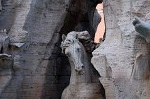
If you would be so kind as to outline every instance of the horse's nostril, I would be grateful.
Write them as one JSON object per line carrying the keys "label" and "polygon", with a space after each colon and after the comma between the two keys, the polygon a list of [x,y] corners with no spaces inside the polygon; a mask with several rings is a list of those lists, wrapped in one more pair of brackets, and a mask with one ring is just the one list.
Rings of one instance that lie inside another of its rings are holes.
{"label": "horse's nostril", "polygon": [[76,67],[75,69],[78,74],[83,75],[84,73],[83,66],[84,68],[83,64],[82,66]]}
{"label": "horse's nostril", "polygon": [[81,71],[82,70],[82,66],[78,66],[80,67],[76,67],[75,70],[77,71]]}

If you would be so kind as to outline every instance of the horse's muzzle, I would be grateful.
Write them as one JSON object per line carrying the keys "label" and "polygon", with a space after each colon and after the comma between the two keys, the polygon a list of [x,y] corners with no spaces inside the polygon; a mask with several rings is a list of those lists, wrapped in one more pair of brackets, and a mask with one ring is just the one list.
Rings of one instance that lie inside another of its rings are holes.
{"label": "horse's muzzle", "polygon": [[83,68],[85,67],[82,65],[80,66],[76,66],[75,69],[77,73],[78,71],[78,74],[84,74]]}

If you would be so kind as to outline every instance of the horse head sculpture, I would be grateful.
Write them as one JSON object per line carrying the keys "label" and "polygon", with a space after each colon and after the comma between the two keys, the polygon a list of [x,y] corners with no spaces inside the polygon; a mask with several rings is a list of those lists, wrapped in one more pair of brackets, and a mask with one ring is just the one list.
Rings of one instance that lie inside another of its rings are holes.
{"label": "horse head sculpture", "polygon": [[70,32],[67,36],[63,35],[62,38],[63,42],[62,40],[61,46],[63,53],[67,55],[70,61],[70,63],[73,63],[75,69],[79,74],[83,74],[83,68],[84,66],[82,60],[84,55],[82,54],[84,54],[83,51],[84,50],[82,45],[78,40],[77,34],[74,32]]}
{"label": "horse head sculpture", "polygon": [[[73,31],[67,34],[67,36],[63,35],[62,36],[62,40],[61,45],[62,51],[69,59],[70,64],[71,68],[70,82],[68,86],[63,91],[61,99],[82,99],[83,97],[86,99],[104,99],[101,94],[101,90],[100,90],[102,87],[98,80],[99,76],[97,73],[97,72],[93,67],[90,62],[91,57],[89,55],[87,51],[92,51],[93,48],[90,47],[94,46],[89,34],[88,31],[84,31],[80,32]],[[80,41],[82,40],[83,42]],[[84,94],[79,94],[82,93]],[[81,88],[82,87],[84,88]]]}

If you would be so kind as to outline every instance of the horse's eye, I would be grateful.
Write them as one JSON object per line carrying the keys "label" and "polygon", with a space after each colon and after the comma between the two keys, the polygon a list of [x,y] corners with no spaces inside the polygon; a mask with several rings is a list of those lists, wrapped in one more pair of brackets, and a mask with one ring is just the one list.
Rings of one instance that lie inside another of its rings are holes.
{"label": "horse's eye", "polygon": [[69,53],[67,53],[67,56],[70,57],[72,55]]}
{"label": "horse's eye", "polygon": [[82,50],[79,48],[77,48],[77,51],[80,52]]}
{"label": "horse's eye", "polygon": [[70,42],[72,41],[68,39],[67,41]]}

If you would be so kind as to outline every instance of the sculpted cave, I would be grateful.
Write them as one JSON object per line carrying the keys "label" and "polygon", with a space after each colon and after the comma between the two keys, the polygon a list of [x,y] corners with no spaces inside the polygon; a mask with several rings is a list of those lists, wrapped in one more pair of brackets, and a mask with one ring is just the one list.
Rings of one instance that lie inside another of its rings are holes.
{"label": "sculpted cave", "polygon": [[[0,0],[0,99],[149,99],[150,95],[150,40],[150,0]],[[98,4],[103,5],[102,12],[96,9]],[[102,33],[100,38],[96,33]]]}

